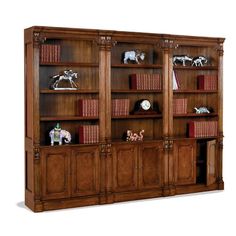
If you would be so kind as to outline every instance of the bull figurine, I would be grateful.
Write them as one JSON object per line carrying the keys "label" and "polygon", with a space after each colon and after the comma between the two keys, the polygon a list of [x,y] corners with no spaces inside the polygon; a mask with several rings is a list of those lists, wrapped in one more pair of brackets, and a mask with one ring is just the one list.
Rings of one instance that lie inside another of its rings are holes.
{"label": "bull figurine", "polygon": [[192,65],[193,66],[202,66],[208,63],[208,61],[206,57],[202,56],[200,56],[193,58]]}
{"label": "bull figurine", "polygon": [[124,58],[123,60],[124,64],[128,64],[128,60],[136,62],[138,64],[140,64],[139,59],[143,61],[145,58],[145,53],[143,52],[138,51],[140,50],[135,50],[131,51],[128,51],[124,52]]}
{"label": "bull figurine", "polygon": [[190,57],[186,55],[174,55],[173,58],[173,65],[177,65],[178,62],[178,64],[180,63],[183,65],[181,66],[186,66],[186,62],[190,62],[191,63],[193,59],[193,58]]}

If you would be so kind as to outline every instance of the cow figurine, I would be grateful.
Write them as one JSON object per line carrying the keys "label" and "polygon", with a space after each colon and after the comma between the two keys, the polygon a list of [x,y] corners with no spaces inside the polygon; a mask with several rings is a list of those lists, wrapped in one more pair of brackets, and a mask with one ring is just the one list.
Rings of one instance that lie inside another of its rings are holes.
{"label": "cow figurine", "polygon": [[200,56],[193,58],[192,65],[193,66],[203,66],[203,65],[207,64],[208,61],[206,57],[202,56]]}
{"label": "cow figurine", "polygon": [[63,138],[65,143],[70,143],[71,141],[71,135],[68,131],[64,130],[62,130],[58,122],[56,126],[56,127],[50,131],[49,136],[51,140],[51,146],[53,146],[55,142],[58,142],[60,146],[61,145],[62,145]]}
{"label": "cow figurine", "polygon": [[140,50],[134,50],[132,51],[128,51],[124,52],[124,58],[123,60],[124,64],[128,64],[128,60],[136,62],[138,64],[140,64],[139,59],[141,59],[143,61],[145,58],[145,53],[143,52],[138,51]]}
{"label": "cow figurine", "polygon": [[205,107],[198,107],[200,108],[195,107],[194,110],[195,108],[196,114],[200,114],[209,113],[211,112]]}
{"label": "cow figurine", "polygon": [[191,64],[192,60],[194,59],[186,55],[174,55],[173,58],[173,65],[177,65],[177,63],[182,63],[182,66],[186,66],[186,62],[190,62]]}

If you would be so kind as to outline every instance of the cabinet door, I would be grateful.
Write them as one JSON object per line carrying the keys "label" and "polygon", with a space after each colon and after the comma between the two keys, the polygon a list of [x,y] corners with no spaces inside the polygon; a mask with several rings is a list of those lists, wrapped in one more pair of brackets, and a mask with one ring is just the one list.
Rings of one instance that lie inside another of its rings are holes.
{"label": "cabinet door", "polygon": [[144,144],[140,147],[139,164],[139,185],[141,189],[152,188],[156,188],[161,186],[162,180],[162,176],[161,171],[163,170],[162,163],[163,157],[163,153],[162,142],[159,143],[145,144]]}
{"label": "cabinet door", "polygon": [[125,143],[121,145],[115,145],[112,147],[113,169],[113,189],[115,192],[124,191],[134,190],[137,189],[138,182],[137,179],[137,173],[138,165],[137,167],[138,156],[137,145],[133,144],[125,144]]}
{"label": "cabinet door", "polygon": [[41,161],[42,183],[42,199],[51,199],[64,198],[69,196],[70,194],[70,152],[66,149],[62,147],[56,147],[52,148],[46,148],[41,151]]}
{"label": "cabinet door", "polygon": [[216,179],[216,140],[212,140],[207,142],[207,185],[209,185],[215,183]]}
{"label": "cabinet door", "polygon": [[83,146],[85,147],[74,148],[73,147],[71,161],[72,159],[72,196],[94,195],[99,193],[99,182],[100,184],[99,177],[99,172],[100,164],[99,151],[98,146]]}
{"label": "cabinet door", "polygon": [[174,166],[175,174],[175,181],[177,185],[195,184],[196,182],[196,141],[194,140],[183,140],[179,141],[175,141],[174,144],[174,148],[173,153],[174,151],[174,156],[175,168]]}

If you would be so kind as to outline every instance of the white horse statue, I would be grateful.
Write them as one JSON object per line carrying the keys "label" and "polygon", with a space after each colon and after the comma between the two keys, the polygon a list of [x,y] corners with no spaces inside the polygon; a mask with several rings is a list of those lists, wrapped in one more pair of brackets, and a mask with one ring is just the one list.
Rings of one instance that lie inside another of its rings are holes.
{"label": "white horse statue", "polygon": [[57,142],[60,144],[58,145],[62,145],[63,138],[65,143],[70,143],[71,141],[71,135],[68,131],[64,130],[61,129],[59,123],[57,123],[56,127],[52,130],[50,131],[49,136],[51,140],[51,146],[53,146],[55,142]]}
{"label": "white horse statue", "polygon": [[[52,77],[54,79],[55,79],[57,80],[53,83],[52,88],[55,90],[63,89],[67,89],[74,90],[78,88],[76,84],[73,80],[74,79],[76,79],[78,75],[76,74],[78,73],[71,71],[73,70],[67,70],[63,71],[63,74],[59,74]],[[69,88],[58,88],[59,83],[63,80],[68,81],[69,81],[71,87]]]}

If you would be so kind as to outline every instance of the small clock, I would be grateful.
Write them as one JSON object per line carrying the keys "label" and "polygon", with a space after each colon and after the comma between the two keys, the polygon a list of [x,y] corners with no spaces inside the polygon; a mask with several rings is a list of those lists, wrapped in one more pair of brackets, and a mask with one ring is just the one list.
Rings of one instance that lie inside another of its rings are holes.
{"label": "small clock", "polygon": [[143,99],[141,100],[140,100],[135,103],[134,114],[155,114],[158,112],[153,111],[153,109],[151,105],[151,102],[147,99]]}
{"label": "small clock", "polygon": [[140,106],[143,110],[147,111],[151,108],[151,104],[149,100],[145,99],[140,102]]}

